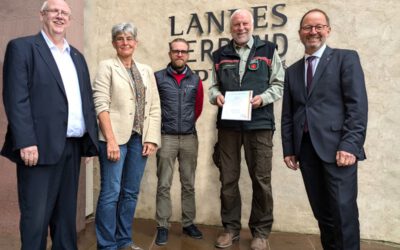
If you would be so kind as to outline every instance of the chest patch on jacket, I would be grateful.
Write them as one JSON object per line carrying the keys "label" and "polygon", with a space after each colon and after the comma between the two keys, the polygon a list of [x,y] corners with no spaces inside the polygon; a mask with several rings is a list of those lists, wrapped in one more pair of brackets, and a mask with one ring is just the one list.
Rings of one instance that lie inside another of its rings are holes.
{"label": "chest patch on jacket", "polygon": [[252,59],[248,65],[248,69],[252,71],[254,71],[258,70],[259,66],[259,61],[256,59]]}

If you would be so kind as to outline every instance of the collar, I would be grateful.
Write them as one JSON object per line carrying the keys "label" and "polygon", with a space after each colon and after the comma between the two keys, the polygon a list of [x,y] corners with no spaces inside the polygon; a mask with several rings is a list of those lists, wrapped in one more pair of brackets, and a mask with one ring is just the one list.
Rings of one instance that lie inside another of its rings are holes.
{"label": "collar", "polygon": [[[49,48],[51,49],[55,48],[58,49],[56,45],[52,42],[43,30],[41,30],[41,33],[45,40]],[[62,52],[67,51],[69,54],[70,50],[70,47],[68,43],[64,37],[64,43],[63,47]]]}
{"label": "collar", "polygon": [[305,53],[304,59],[306,60],[308,57],[313,56],[318,57],[316,58],[321,58],[327,46],[326,44],[323,44],[323,46],[311,55]]}
{"label": "collar", "polygon": [[168,67],[173,74],[186,74],[188,70],[188,66],[186,64],[185,67],[181,72],[179,72],[174,69],[173,68],[171,64],[169,64]]}
{"label": "collar", "polygon": [[239,50],[241,48],[245,47],[249,49],[251,49],[254,43],[254,39],[252,35],[249,40],[245,45],[246,46],[238,46],[234,41],[234,46],[235,50]]}

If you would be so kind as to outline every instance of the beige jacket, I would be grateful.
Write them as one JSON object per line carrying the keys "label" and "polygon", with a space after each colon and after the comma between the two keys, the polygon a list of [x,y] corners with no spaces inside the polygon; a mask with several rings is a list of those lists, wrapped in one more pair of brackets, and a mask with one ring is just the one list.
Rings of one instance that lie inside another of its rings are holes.
{"label": "beige jacket", "polygon": [[[97,116],[104,111],[109,112],[112,127],[115,138],[119,145],[127,143],[132,133],[135,110],[135,92],[128,73],[119,58],[114,58],[105,60],[100,62],[97,72],[93,82],[93,94],[95,107]],[[155,143],[159,148],[161,145],[161,116],[160,101],[155,78],[153,71],[149,66],[139,63],[135,61],[146,89],[145,95],[145,114],[143,128],[142,142],[148,142]],[[99,140],[106,141],[100,129],[99,131]]]}

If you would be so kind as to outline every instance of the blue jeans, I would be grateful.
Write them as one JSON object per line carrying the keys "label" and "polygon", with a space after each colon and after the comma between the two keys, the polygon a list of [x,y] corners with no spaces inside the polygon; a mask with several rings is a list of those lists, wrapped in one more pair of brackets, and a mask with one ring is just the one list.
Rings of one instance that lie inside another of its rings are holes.
{"label": "blue jeans", "polygon": [[98,249],[102,249],[113,250],[128,246],[132,243],[132,225],[138,196],[140,189],[140,185],[147,159],[148,158],[142,156],[142,139],[140,135],[134,134],[126,144],[120,146],[120,160],[116,162],[107,160],[107,148],[105,142],[99,142],[99,155],[101,175],[101,188],[97,208],[95,223],[96,227],[97,245]]}

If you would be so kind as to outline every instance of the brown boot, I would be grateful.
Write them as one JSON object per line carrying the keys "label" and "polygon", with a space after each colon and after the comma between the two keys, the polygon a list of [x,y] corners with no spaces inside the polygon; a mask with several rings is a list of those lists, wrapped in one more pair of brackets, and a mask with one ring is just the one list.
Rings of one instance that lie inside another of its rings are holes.
{"label": "brown boot", "polygon": [[251,250],[267,250],[267,239],[265,238],[259,237],[255,236],[257,237],[254,237],[251,243]]}
{"label": "brown boot", "polygon": [[236,233],[226,230],[221,234],[219,235],[216,241],[215,246],[218,248],[226,248],[232,245],[234,241],[239,240],[239,233]]}

